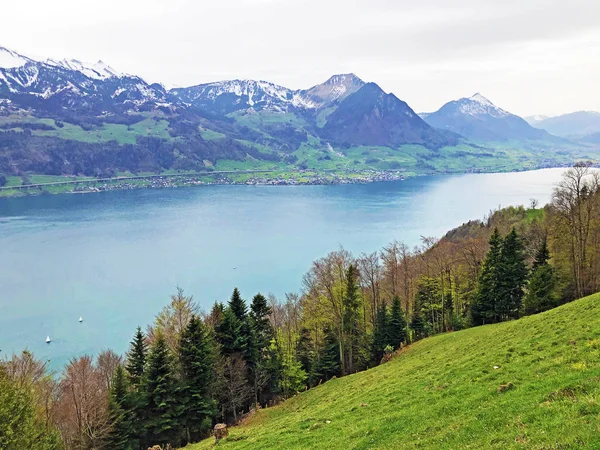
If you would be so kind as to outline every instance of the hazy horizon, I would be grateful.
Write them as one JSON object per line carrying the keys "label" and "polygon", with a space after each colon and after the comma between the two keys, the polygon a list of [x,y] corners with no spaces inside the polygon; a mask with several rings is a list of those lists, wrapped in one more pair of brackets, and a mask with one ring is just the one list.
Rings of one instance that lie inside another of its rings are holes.
{"label": "hazy horizon", "polygon": [[479,92],[498,106],[520,116],[541,115],[553,116],[583,110],[600,110],[600,90],[596,88],[600,67],[600,28],[596,25],[600,12],[600,2],[576,0],[568,4],[558,0],[510,0],[501,4],[490,0],[460,0],[451,7],[441,0],[428,0],[417,5],[404,1],[377,0],[367,3],[355,0],[343,2],[331,1],[229,0],[197,2],[176,0],[166,4],[157,0],[120,2],[107,0],[92,9],[72,0],[34,1],[26,3],[14,2],[4,6],[7,20],[0,30],[0,44],[25,55],[95,62],[101,60],[120,71],[140,76],[149,82],[159,82],[168,87],[185,86],[228,79],[261,79],[294,89],[305,88],[321,83],[334,74],[352,72],[365,81],[373,81],[406,102],[417,112],[435,111],[447,102]]}

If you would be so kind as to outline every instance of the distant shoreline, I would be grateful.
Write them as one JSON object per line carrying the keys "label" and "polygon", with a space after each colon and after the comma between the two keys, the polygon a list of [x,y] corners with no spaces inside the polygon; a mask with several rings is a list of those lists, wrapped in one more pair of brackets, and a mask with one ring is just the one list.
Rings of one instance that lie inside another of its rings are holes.
{"label": "distant shoreline", "polygon": [[286,171],[282,170],[250,170],[203,172],[190,172],[175,174],[161,174],[124,176],[108,178],[69,180],[13,186],[0,187],[0,199],[38,195],[77,194],[86,194],[110,191],[142,189],[157,189],[216,185],[277,186],[343,185],[348,184],[365,184],[378,182],[399,181],[420,176],[504,173],[511,173],[560,168],[569,168],[571,164],[545,166],[547,165],[517,169],[498,169],[425,173],[417,173],[393,170],[367,170],[345,171],[307,170]]}

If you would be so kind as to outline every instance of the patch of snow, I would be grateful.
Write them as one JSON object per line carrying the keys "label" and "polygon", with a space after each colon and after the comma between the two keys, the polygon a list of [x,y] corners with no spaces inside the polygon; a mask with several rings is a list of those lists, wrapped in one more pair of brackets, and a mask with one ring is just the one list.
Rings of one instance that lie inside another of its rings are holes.
{"label": "patch of snow", "polygon": [[122,93],[126,91],[126,89],[121,87],[121,88],[116,89],[112,95],[110,96],[113,98],[117,97],[118,96]]}
{"label": "patch of snow", "polygon": [[468,98],[463,98],[458,101],[460,105],[459,107],[459,111],[465,114],[476,116],[479,115],[489,115],[493,117],[505,117],[511,115],[508,112],[496,106],[490,101],[482,95],[477,93]]}
{"label": "patch of snow", "polygon": [[97,80],[103,80],[115,77],[119,78],[125,76],[100,60],[94,64],[88,63],[73,59],[53,60],[55,59],[46,59],[44,62],[48,65],[78,72],[89,78]]}
{"label": "patch of snow", "polygon": [[32,60],[4,47],[0,47],[0,68],[9,69],[21,67]]}

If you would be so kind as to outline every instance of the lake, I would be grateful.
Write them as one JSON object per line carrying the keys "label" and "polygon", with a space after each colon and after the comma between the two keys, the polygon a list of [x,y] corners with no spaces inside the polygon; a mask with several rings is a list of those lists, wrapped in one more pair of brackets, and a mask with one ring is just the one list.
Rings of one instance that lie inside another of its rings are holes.
{"label": "lake", "polygon": [[[441,236],[448,230],[500,206],[528,204],[533,197],[545,205],[564,169],[547,169],[532,172],[423,177],[403,181],[360,185],[310,186],[212,186],[178,189],[121,191],[84,195],[63,195],[0,199],[0,357],[28,348],[39,357],[49,360],[51,367],[59,368],[71,357],[108,348],[124,353],[137,325],[145,328],[179,285],[207,311],[215,300],[226,301],[236,285],[247,300],[259,291],[283,297],[285,292],[299,291],[303,274],[309,269],[312,261],[341,246],[357,254],[375,251],[397,238],[412,246],[420,243],[420,236]],[[50,344],[43,343],[48,334],[53,339]]]}

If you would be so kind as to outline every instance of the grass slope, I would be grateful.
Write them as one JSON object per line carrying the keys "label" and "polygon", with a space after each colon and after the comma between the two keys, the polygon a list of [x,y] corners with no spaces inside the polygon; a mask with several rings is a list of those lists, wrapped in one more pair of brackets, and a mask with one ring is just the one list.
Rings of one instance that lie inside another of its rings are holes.
{"label": "grass slope", "polygon": [[[485,326],[428,338],[409,347],[391,362],[368,371],[331,381],[295,397],[274,408],[262,410],[241,426],[231,429],[229,438],[217,445],[225,449],[305,449],[310,448],[353,449],[430,448],[438,449],[481,448],[573,449],[600,447],[600,293],[545,313],[506,323]],[[188,450],[214,448],[213,438],[188,446]],[[498,386],[511,382],[515,386],[499,394]]]}

